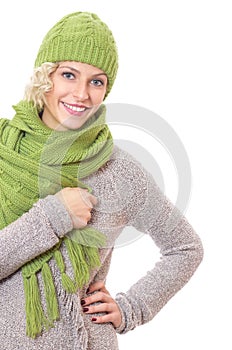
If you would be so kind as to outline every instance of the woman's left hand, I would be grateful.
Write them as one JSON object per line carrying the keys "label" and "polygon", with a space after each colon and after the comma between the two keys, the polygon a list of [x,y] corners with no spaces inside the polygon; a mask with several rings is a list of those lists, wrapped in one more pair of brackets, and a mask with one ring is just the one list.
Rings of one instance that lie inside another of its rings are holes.
{"label": "woman's left hand", "polygon": [[[104,281],[99,281],[90,285],[87,293],[95,293],[83,299],[82,299],[81,303],[85,314],[107,313],[104,315],[92,317],[92,322],[97,323],[106,323],[111,322],[115,328],[119,327],[122,321],[121,313],[117,304],[105,287]],[[100,303],[96,305],[91,305],[95,303]]]}

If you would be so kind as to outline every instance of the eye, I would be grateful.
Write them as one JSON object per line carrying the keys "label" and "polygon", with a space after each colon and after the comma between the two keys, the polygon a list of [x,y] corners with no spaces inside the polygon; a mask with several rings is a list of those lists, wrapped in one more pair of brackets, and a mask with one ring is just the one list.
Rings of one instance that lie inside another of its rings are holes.
{"label": "eye", "polygon": [[63,77],[69,80],[75,79],[75,75],[73,73],[69,72],[63,72],[62,75]]}
{"label": "eye", "polygon": [[91,80],[91,84],[92,84],[97,87],[99,86],[103,86],[104,84],[105,83],[101,80],[97,79],[93,79]]}

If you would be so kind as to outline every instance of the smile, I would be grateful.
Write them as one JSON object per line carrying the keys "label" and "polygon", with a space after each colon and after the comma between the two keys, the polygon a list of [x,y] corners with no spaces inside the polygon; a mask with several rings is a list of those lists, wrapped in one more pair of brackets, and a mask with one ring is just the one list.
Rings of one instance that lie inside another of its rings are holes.
{"label": "smile", "polygon": [[63,102],[64,106],[69,109],[70,109],[75,112],[82,112],[86,110],[88,108],[84,107],[81,107],[73,105],[68,104]]}

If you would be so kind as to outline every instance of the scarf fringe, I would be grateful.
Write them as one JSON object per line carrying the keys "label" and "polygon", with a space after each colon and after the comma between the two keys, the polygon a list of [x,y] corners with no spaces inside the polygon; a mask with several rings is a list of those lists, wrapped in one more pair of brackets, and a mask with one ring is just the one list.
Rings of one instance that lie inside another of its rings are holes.
{"label": "scarf fringe", "polygon": [[[56,250],[48,253],[47,261],[45,261],[39,270],[38,257],[35,261],[30,262],[30,264],[23,267],[24,272],[23,274],[26,309],[26,335],[33,338],[42,333],[43,328],[47,329],[54,327],[54,321],[58,320],[60,316],[56,290],[55,287],[51,270],[49,266],[48,262],[53,256],[61,275],[61,279],[62,285],[65,291],[71,294],[76,293],[77,289],[82,287],[89,281],[90,275],[90,269],[98,267],[101,265],[98,248],[81,245],[74,240],[66,237],[63,240],[67,249],[68,255],[72,265],[74,276],[74,280],[66,273],[66,269],[64,259],[59,249],[61,245],[58,245]],[[46,314],[43,309],[38,281],[36,275],[38,271],[41,271],[46,303]],[[86,228],[87,229],[77,231],[82,231],[81,235],[85,235],[85,241],[91,242],[92,233],[97,231]],[[98,235],[94,236],[94,242],[99,246],[105,242],[105,236],[99,232]]]}
{"label": "scarf fringe", "polygon": [[42,272],[42,277],[44,286],[45,296],[46,301],[47,313],[49,321],[54,321],[59,319],[59,310],[55,287],[50,267],[49,267],[48,263],[44,263],[46,264],[43,264],[41,272]]}
{"label": "scarf fringe", "polygon": [[43,328],[49,329],[52,325],[45,316],[44,313],[41,302],[40,293],[36,274],[32,274],[29,278],[25,277],[23,278],[24,284],[25,295],[26,319],[26,333],[28,337],[34,338],[42,332]]}
{"label": "scarf fringe", "polygon": [[76,283],[77,283],[77,287],[81,287],[88,282],[90,276],[88,263],[83,254],[83,251],[82,246],[67,238],[64,240],[66,246],[73,269]]}
{"label": "scarf fringe", "polygon": [[60,271],[61,275],[62,285],[65,290],[70,293],[75,293],[76,289],[74,281],[65,273],[65,266],[63,258],[61,253],[58,249],[54,254],[54,257],[57,265]]}

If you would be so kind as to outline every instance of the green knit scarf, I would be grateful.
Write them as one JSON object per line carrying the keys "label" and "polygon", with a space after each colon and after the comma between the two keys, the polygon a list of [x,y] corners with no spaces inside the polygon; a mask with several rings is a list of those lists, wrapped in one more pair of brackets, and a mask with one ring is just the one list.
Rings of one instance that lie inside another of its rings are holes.
{"label": "green knit scarf", "polygon": [[[18,105],[14,106],[16,113],[12,120],[0,119],[0,202],[1,206],[0,217],[0,229],[5,227],[28,211],[38,199],[57,192],[64,187],[79,187],[91,189],[79,180],[98,170],[110,157],[113,147],[112,137],[108,127],[105,123],[105,106],[101,105],[97,112],[78,131],[54,131],[47,127],[40,119],[37,110],[32,104],[22,100]],[[59,242],[55,247],[25,264],[22,268],[25,296],[26,318],[26,334],[34,339],[44,329],[48,329],[54,325],[54,321],[59,319],[59,308],[52,273],[48,263],[50,259],[54,258],[61,274],[63,288],[70,293],[74,293],[88,282],[91,270],[100,266],[99,248],[104,245],[105,239],[104,235],[88,225],[85,229],[73,230],[63,238]],[[61,244],[65,244],[73,270],[73,277],[66,274],[64,261],[61,251]],[[38,271],[42,273],[43,286],[46,303],[46,311],[42,307],[40,291],[37,278]]]}

